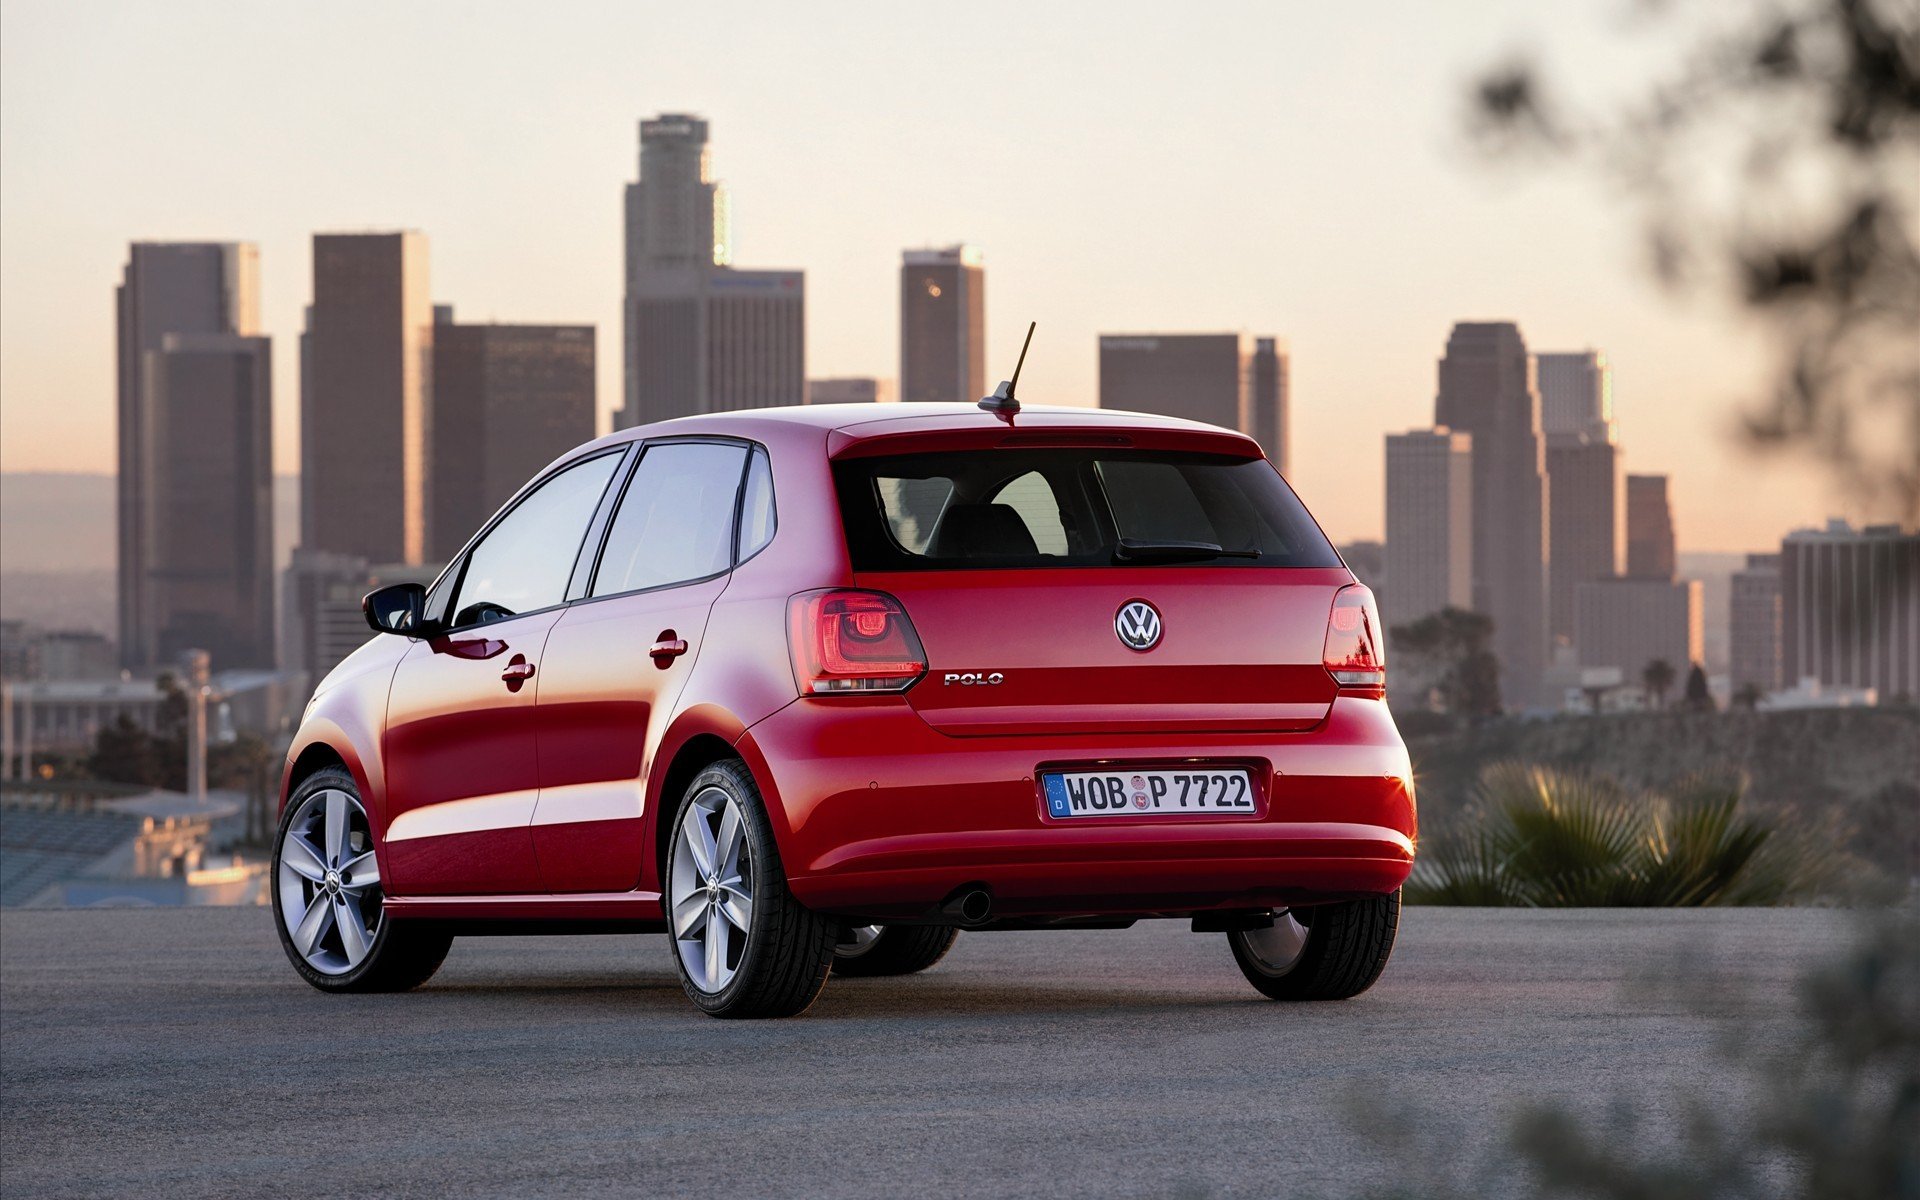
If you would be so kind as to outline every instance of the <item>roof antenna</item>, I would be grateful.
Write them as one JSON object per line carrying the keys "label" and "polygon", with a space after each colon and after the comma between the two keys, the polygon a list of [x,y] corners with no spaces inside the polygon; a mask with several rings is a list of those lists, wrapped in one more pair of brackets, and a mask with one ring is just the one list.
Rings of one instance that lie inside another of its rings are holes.
{"label": "roof antenna", "polygon": [[1037,322],[1031,322],[1011,380],[1002,381],[993,394],[980,400],[977,407],[1002,418],[1011,426],[1014,416],[1020,411],[1021,406],[1015,395],[1015,390]]}

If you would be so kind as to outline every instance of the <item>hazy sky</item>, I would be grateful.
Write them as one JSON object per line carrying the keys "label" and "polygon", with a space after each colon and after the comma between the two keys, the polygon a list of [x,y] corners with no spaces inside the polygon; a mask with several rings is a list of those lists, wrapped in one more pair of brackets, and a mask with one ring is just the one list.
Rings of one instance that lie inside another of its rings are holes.
{"label": "hazy sky", "polygon": [[1459,134],[1466,83],[1481,66],[1521,47],[1539,47],[1577,90],[1630,89],[1660,63],[1660,45],[1622,30],[1626,0],[1489,0],[1371,5],[1007,4],[109,4],[7,0],[0,13],[0,466],[8,470],[111,470],[115,286],[130,239],[252,240],[260,245],[266,331],[274,336],[277,464],[298,468],[296,336],[310,291],[310,232],[415,227],[429,234],[433,295],[465,318],[596,323],[602,412],[616,406],[621,368],[621,186],[636,175],[638,119],[663,110],[691,110],[713,121],[715,170],[731,189],[738,264],[808,271],[808,374],[897,374],[897,265],[902,247],[969,240],[985,249],[992,376],[1005,375],[1029,318],[1041,325],[1021,388],[1029,402],[1093,403],[1098,331],[1238,329],[1286,336],[1293,350],[1293,481],[1336,539],[1381,534],[1383,433],[1431,423],[1436,359],[1456,318],[1515,318],[1534,350],[1604,348],[1615,365],[1617,408],[1630,471],[1671,472],[1683,550],[1753,550],[1841,508],[1813,472],[1745,454],[1731,435],[1736,402],[1758,379],[1766,348],[1722,313],[1667,301],[1640,272],[1635,228],[1619,200],[1581,176],[1488,169]]}

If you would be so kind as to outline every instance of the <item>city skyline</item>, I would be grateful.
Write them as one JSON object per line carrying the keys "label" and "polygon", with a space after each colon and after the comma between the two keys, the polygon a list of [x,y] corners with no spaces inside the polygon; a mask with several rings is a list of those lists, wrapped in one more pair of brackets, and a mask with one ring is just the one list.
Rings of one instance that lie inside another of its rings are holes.
{"label": "city skyline", "polygon": [[[740,47],[724,73],[680,67],[647,50],[642,67],[613,61],[633,18],[610,10],[590,20],[605,36],[532,34],[527,69],[553,87],[554,102],[537,124],[459,80],[458,49],[470,33],[397,14],[393,48],[374,48],[368,90],[340,113],[290,115],[255,170],[178,168],[269,118],[231,102],[232,87],[256,82],[273,112],[273,76],[248,57],[218,89],[170,89],[124,129],[113,99],[146,78],[127,58],[147,54],[174,65],[213,60],[193,36],[208,20],[76,22],[52,8],[7,10],[5,232],[4,469],[110,470],[111,380],[95,352],[104,331],[96,291],[129,240],[239,238],[261,245],[264,331],[275,338],[276,468],[298,461],[297,356],[290,345],[310,286],[300,244],[314,229],[421,228],[435,243],[436,300],[457,299],[475,318],[620,327],[619,185],[631,178],[634,122],[657,112],[695,111],[712,121],[743,242],[735,261],[789,263],[808,271],[807,371],[814,376],[889,375],[898,340],[897,257],[902,247],[967,238],[996,262],[988,376],[1003,375],[1028,318],[1041,322],[1022,390],[1033,402],[1092,403],[1099,329],[1274,329],[1294,351],[1294,481],[1339,539],[1380,536],[1384,516],[1378,452],[1333,453],[1359,425],[1371,434],[1418,426],[1430,408],[1432,339],[1457,319],[1515,319],[1539,346],[1607,346],[1637,469],[1674,474],[1682,544],[1704,551],[1764,548],[1787,528],[1851,510],[1815,474],[1767,459],[1764,494],[1742,495],[1755,463],[1735,445],[1736,407],[1762,366],[1748,335],[1712,312],[1674,308],[1636,273],[1634,234],[1569,180],[1506,189],[1467,158],[1444,105],[1497,29],[1530,27],[1525,6],[1486,4],[1473,37],[1415,9],[1393,16],[1386,52],[1410,71],[1380,115],[1329,119],[1307,101],[1337,62],[1241,86],[1195,71],[1178,109],[1123,95],[1124,68],[1164,37],[1204,40],[1229,57],[1261,41],[1222,17],[1123,32],[1115,60],[1075,67],[1119,106],[1093,120],[1031,86],[928,98],[924,121],[908,129],[859,116],[873,83],[780,91],[836,35],[876,50],[913,37],[913,21],[807,30],[774,10],[765,19],[798,47],[796,64],[757,44]],[[250,14],[242,23],[269,47],[311,43],[294,72],[349,35],[351,22]],[[1253,25],[1340,58],[1367,39],[1315,17],[1258,15]],[[603,428],[622,397],[617,340],[599,356],[596,407]],[[1020,55],[1036,55],[1066,35],[1059,18],[1041,17]],[[990,38],[984,27],[963,30],[935,53],[963,58]],[[419,72],[385,71],[386,56],[424,46],[436,42]],[[447,128],[443,84],[474,110]],[[953,186],[977,167],[1018,187]],[[1557,21],[1548,42],[1576,46],[1581,21]],[[1142,135],[1157,148],[1150,178],[1134,168]],[[1093,139],[1070,161],[1047,147],[1066,137]],[[1232,239],[1225,258],[1195,239],[1202,229]],[[998,131],[1020,121],[1044,134],[1008,142]],[[57,77],[41,65],[64,55],[84,65]],[[1431,24],[1433,56],[1406,53]],[[1412,192],[1421,194],[1420,222],[1401,220]],[[1373,148],[1342,173],[1357,138]],[[105,186],[133,168],[141,188]],[[55,127],[34,115],[72,114]]]}

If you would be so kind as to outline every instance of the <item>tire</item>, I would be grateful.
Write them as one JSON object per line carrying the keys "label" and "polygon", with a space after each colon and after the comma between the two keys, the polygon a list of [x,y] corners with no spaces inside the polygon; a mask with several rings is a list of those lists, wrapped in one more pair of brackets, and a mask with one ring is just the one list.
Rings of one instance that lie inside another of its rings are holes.
{"label": "tire", "polygon": [[851,944],[836,945],[833,974],[851,977],[874,977],[907,975],[928,969],[941,960],[956,942],[959,930],[953,927],[931,926],[881,926],[862,927],[874,930],[874,935]]}
{"label": "tire", "polygon": [[1400,891],[1386,895],[1280,912],[1272,930],[1231,931],[1227,936],[1235,958],[1247,980],[1269,999],[1288,1001],[1345,1000],[1365,992],[1379,978],[1389,958],[1395,939],[1401,904]]}
{"label": "tire", "polygon": [[[281,816],[270,873],[275,926],[286,954],[301,978],[320,991],[336,993],[391,992],[415,988],[435,975],[449,951],[453,937],[432,924],[387,919],[363,801],[349,772],[335,766],[313,774],[294,792]],[[337,836],[328,829],[337,817],[341,826]]]}
{"label": "tire", "polygon": [[728,760],[706,768],[691,782],[676,808],[665,873],[664,904],[669,925],[668,945],[687,996],[702,1011],[721,1018],[764,1018],[793,1016],[805,1011],[819,994],[833,964],[836,924],[802,906],[788,890],[774,836],[758,789],[744,764]]}

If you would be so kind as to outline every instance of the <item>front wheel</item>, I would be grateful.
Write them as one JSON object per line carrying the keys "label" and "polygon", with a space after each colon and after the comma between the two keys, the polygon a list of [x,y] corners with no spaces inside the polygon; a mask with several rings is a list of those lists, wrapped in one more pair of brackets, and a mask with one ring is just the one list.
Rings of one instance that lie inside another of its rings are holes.
{"label": "front wheel", "polygon": [[352,776],[342,768],[328,768],[306,779],[288,802],[280,824],[271,873],[273,906],[282,945],[299,975],[317,989],[329,992],[405,991],[424,982],[439,970],[453,939],[432,925],[388,920],[385,912],[383,887],[367,814]]}
{"label": "front wheel", "polygon": [[952,927],[930,926],[925,927],[871,925],[854,927],[836,947],[833,969],[835,975],[859,977],[895,976],[916,973],[931,967],[943,958],[957,940],[958,930]]}
{"label": "front wheel", "polygon": [[678,808],[670,846],[666,902],[674,960],[687,995],[700,1010],[717,1017],[781,1017],[802,1013],[819,994],[834,961],[835,926],[800,904],[788,890],[771,827],[750,772],[739,762],[721,762],[706,769],[692,781]]}
{"label": "front wheel", "polygon": [[1291,1001],[1344,1000],[1366,991],[1380,976],[1389,958],[1396,935],[1401,898],[1398,890],[1386,895],[1278,912],[1271,928],[1231,931],[1227,936],[1234,956],[1247,981],[1270,999]]}

